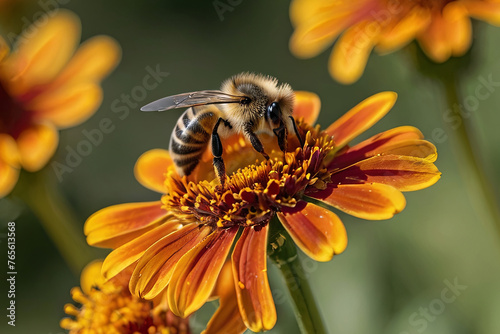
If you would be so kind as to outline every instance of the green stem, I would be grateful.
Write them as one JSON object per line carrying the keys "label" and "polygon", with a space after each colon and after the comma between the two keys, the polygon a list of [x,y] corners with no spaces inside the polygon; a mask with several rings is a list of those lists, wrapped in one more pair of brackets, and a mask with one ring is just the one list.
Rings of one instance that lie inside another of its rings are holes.
{"label": "green stem", "polygon": [[291,297],[296,318],[302,334],[327,334],[326,330],[307,278],[308,276],[299,260],[296,247],[288,233],[282,228],[280,222],[276,222],[270,226],[280,226],[280,230],[271,233],[269,255],[280,270],[283,278]]}
{"label": "green stem", "polygon": [[57,186],[48,182],[49,178],[45,170],[35,173],[23,173],[13,194],[21,198],[30,208],[36,216],[64,259],[75,275],[79,275],[83,267],[95,258],[93,251],[86,243],[81,226],[75,216],[66,200],[61,195],[57,190]]}
{"label": "green stem", "polygon": [[455,120],[457,119],[458,127],[452,127],[450,123],[448,134],[452,137],[457,155],[460,157],[459,161],[459,165],[464,176],[463,178],[469,191],[470,197],[477,212],[485,221],[489,220],[493,222],[500,237],[500,214],[494,190],[492,189],[491,184],[486,176],[486,171],[481,165],[479,153],[474,147],[474,142],[471,129],[470,118],[464,118],[462,113],[459,108],[463,103],[459,95],[456,78],[452,75],[440,78],[443,84],[446,92],[447,102]]}

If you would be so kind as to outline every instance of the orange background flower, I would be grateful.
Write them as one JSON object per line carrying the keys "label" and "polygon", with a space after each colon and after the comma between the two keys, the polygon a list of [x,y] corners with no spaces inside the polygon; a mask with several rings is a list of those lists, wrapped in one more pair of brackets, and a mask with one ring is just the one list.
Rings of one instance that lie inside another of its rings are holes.
{"label": "orange background flower", "polygon": [[81,28],[79,18],[68,10],[50,14],[51,17],[36,22],[19,37],[14,50],[10,52],[6,41],[0,37],[0,101],[2,108],[0,119],[0,198],[9,193],[16,183],[20,167],[32,172],[40,170],[48,161],[56,150],[59,139],[58,129],[74,126],[86,120],[97,110],[102,100],[102,90],[99,83],[117,64],[120,58],[120,48],[114,40],[106,36],[99,36],[91,38],[78,48]]}
{"label": "orange background flower", "polygon": [[339,83],[350,84],[359,79],[363,72],[372,49],[383,55],[399,49],[416,39],[427,55],[436,62],[444,62],[452,56],[462,56],[469,48],[472,42],[472,33],[471,18],[482,20],[495,25],[500,25],[500,2],[496,0],[461,0],[413,1],[397,0],[393,1],[381,0],[293,0],[290,9],[290,17],[295,30],[290,40],[290,48],[293,54],[301,58],[308,58],[316,56],[337,40],[329,60],[329,72]]}

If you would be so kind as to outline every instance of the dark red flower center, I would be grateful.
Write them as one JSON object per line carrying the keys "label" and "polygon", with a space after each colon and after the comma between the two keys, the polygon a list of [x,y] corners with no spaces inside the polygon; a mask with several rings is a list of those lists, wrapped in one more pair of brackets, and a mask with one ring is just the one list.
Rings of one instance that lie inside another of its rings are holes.
{"label": "dark red flower center", "polygon": [[19,136],[24,129],[31,123],[32,119],[33,113],[25,108],[19,101],[8,92],[4,83],[0,79],[0,133],[6,133],[10,135],[15,139]]}

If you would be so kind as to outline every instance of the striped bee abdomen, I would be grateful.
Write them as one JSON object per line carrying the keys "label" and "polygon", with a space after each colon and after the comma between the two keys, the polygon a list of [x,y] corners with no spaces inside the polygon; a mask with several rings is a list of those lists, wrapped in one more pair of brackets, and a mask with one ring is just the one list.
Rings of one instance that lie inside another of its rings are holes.
{"label": "striped bee abdomen", "polygon": [[198,164],[204,151],[210,142],[211,134],[215,124],[221,113],[215,106],[211,105],[199,106],[188,108],[179,119],[171,135],[169,151],[180,175],[189,175]]}

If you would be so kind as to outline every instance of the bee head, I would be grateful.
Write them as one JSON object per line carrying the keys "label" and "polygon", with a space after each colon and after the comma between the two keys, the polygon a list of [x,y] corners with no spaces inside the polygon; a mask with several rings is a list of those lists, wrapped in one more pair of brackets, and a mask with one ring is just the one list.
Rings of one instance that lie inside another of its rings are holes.
{"label": "bee head", "polygon": [[230,78],[222,83],[221,90],[226,93],[244,97],[238,105],[229,106],[227,107],[238,108],[237,112],[241,113],[251,120],[266,119],[270,126],[274,128],[278,126],[281,120],[286,119],[292,114],[294,99],[294,94],[292,88],[287,83],[279,83],[277,79],[273,77],[248,73],[241,73]]}

